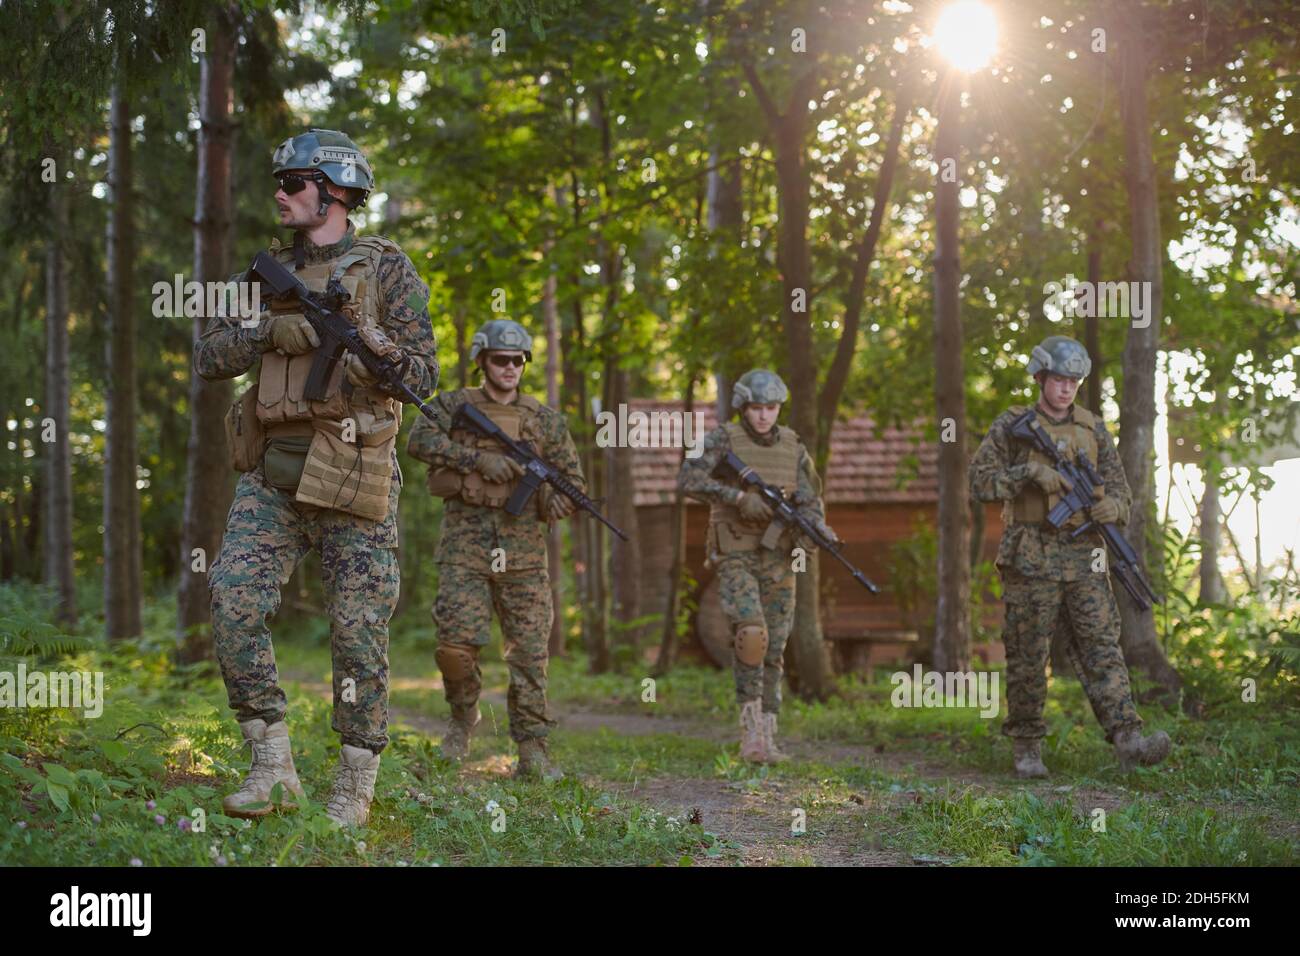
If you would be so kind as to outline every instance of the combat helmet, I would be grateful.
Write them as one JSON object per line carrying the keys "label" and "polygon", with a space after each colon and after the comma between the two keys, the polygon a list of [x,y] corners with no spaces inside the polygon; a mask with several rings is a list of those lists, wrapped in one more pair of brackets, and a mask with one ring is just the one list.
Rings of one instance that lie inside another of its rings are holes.
{"label": "combat helmet", "polygon": [[741,376],[733,386],[731,405],[732,409],[741,409],[748,404],[784,403],[788,397],[788,389],[780,377],[774,372],[764,369],[754,369]]}
{"label": "combat helmet", "polygon": [[1027,369],[1031,376],[1035,376],[1041,371],[1080,380],[1087,377],[1091,369],[1091,360],[1085,347],[1071,338],[1057,335],[1048,337],[1040,344],[1033,348]]}
{"label": "combat helmet", "polygon": [[[357,191],[352,200],[344,203],[347,209],[354,209],[365,203],[374,187],[374,176],[368,161],[352,139],[341,131],[312,128],[304,132],[285,140],[274,151],[272,161],[274,175],[291,170],[315,170],[334,185]],[[331,202],[337,201],[322,188],[320,215],[324,215]]]}
{"label": "combat helmet", "polygon": [[483,350],[523,350],[526,361],[532,362],[531,344],[532,340],[528,332],[516,321],[504,319],[498,319],[485,322],[474,335],[470,344],[469,358],[472,363]]}

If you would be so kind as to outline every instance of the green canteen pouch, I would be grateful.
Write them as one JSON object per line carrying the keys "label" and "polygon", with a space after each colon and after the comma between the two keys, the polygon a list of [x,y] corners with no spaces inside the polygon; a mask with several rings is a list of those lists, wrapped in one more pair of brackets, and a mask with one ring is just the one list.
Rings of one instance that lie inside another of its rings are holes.
{"label": "green canteen pouch", "polygon": [[312,440],[311,436],[286,436],[268,439],[263,459],[263,467],[267,483],[273,487],[288,492],[296,491],[300,482]]}

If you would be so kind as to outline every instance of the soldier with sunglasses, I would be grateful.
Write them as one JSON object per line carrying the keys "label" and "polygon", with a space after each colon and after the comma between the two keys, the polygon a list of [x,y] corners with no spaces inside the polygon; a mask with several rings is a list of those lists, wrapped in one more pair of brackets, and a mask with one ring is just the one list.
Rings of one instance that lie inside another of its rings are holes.
{"label": "soldier with sunglasses", "polygon": [[509,672],[508,708],[510,733],[520,750],[516,776],[558,780],[563,774],[550,762],[546,738],[554,722],[548,715],[546,698],[548,643],[554,611],[547,565],[545,523],[568,517],[575,509],[569,499],[544,485],[528,508],[516,518],[503,509],[524,470],[494,440],[451,425],[458,407],[470,402],[514,439],[530,442],[536,451],[585,492],[578,455],[563,415],[518,390],[526,362],[531,360],[531,337],[517,322],[495,319],[484,324],[472,339],[469,357],[483,377],[483,386],[441,393],[431,402],[437,422],[418,418],[408,437],[408,454],[429,464],[429,492],[446,500],[437,556],[440,588],[432,612],[437,631],[436,657],[452,716],[441,746],[443,757],[456,762],[468,755],[471,730],[481,719],[478,702],[482,682],[477,656],[490,639],[492,611],[496,608],[504,639],[504,656]]}
{"label": "soldier with sunglasses", "polygon": [[[341,753],[326,813],[339,824],[364,824],[368,817],[381,752],[388,743],[388,624],[399,594],[397,511],[401,477],[395,448],[402,404],[350,355],[335,368],[324,400],[305,400],[303,388],[321,342],[299,306],[273,300],[254,324],[234,315],[213,317],[194,351],[194,370],[206,380],[230,379],[258,366],[257,383],[236,402],[227,421],[233,464],[241,472],[219,555],[210,570],[212,635],[229,698],[252,756],[251,768],[240,789],[222,801],[226,815],[253,818],[270,812],[272,797],[302,793],[285,720],[288,702],[279,684],[268,621],[279,608],[282,588],[308,549],[320,552],[323,594],[331,621],[334,695],[333,727],[341,736]],[[424,284],[397,244],[378,236],[357,236],[347,214],[363,205],[374,185],[371,168],[356,144],[340,131],[313,129],[284,141],[273,153],[280,224],[294,232],[290,246],[273,243],[270,252],[317,293],[337,278],[352,297],[343,308],[374,351],[409,358],[404,382],[420,396],[435,389],[439,373]]]}

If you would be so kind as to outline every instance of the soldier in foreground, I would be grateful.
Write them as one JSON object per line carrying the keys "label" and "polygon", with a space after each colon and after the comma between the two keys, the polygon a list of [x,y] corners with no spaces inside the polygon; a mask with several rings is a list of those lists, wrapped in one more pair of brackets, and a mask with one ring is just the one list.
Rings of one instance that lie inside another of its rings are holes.
{"label": "soldier in foreground", "polygon": [[810,456],[793,429],[775,423],[789,391],[776,373],[759,369],[748,372],[735,383],[730,406],[741,414],[739,420],[716,427],[705,437],[701,456],[684,461],[677,483],[686,494],[711,504],[706,551],[708,563],[719,577],[721,604],[733,631],[735,694],[740,709],[741,759],[772,764],[787,758],[777,745],[777,718],[780,707],[784,649],[792,627],[795,604],[795,581],[791,551],[799,543],[790,528],[781,529],[774,547],[765,547],[763,539],[774,513],[757,491],[741,489],[740,483],[713,475],[726,452],[733,452],[765,481],[779,487],[805,517],[835,543],[839,541],[825,524],[820,481]]}
{"label": "soldier in foreground", "polygon": [[512,438],[525,440],[581,490],[586,490],[579,459],[563,415],[518,391],[526,362],[531,361],[531,336],[517,323],[507,320],[487,321],[472,339],[469,356],[483,376],[483,386],[441,393],[431,402],[437,421],[418,419],[408,438],[408,454],[429,464],[428,488],[446,501],[436,559],[439,569],[438,593],[432,613],[437,630],[437,659],[452,717],[441,745],[444,758],[457,762],[468,755],[471,732],[480,719],[481,672],[477,655],[490,641],[492,612],[496,608],[504,638],[504,656],[509,672],[508,710],[510,733],[519,748],[516,776],[558,780],[563,774],[549,759],[547,737],[554,722],[548,715],[546,697],[549,636],[554,612],[547,563],[545,523],[566,518],[575,510],[569,498],[544,484],[517,518],[503,509],[525,471],[494,439],[454,425],[457,408],[469,402]]}
{"label": "soldier in foreground", "polygon": [[[401,480],[395,449],[402,407],[350,353],[333,369],[324,401],[305,400],[304,387],[321,343],[314,328],[294,301],[273,301],[251,328],[235,316],[214,316],[194,350],[194,370],[207,381],[233,378],[258,365],[258,381],[233,405],[226,425],[235,467],[241,471],[220,551],[209,576],[213,641],[228,693],[253,758],[240,790],[222,800],[226,815],[255,818],[270,812],[273,793],[302,795],[286,723],[286,696],[280,689],[268,620],[279,608],[282,588],[308,549],[320,553],[323,591],[331,623],[334,701],[332,726],[341,736],[341,754],[326,810],[332,820],[347,825],[366,823],[382,750],[388,745],[388,624],[398,598],[397,511]],[[281,225],[295,231],[291,246],[272,244],[270,252],[315,293],[336,277],[351,296],[344,310],[373,352],[406,360],[404,383],[421,396],[433,390],[439,373],[424,284],[397,244],[378,236],[357,237],[347,213],[363,204],[374,184],[369,164],[350,138],[336,131],[313,129],[282,142],[272,157]]]}
{"label": "soldier in foreground", "polygon": [[[1166,732],[1143,736],[1119,642],[1119,614],[1105,564],[1097,571],[1095,553],[1103,541],[1094,529],[1071,540],[1070,531],[1083,525],[1082,511],[1058,530],[1044,519],[1071,485],[1040,451],[1010,435],[1011,424],[1027,410],[1015,405],[995,420],[972,461],[970,483],[973,496],[981,502],[1004,501],[1004,529],[996,562],[1002,578],[1006,617],[1003,638],[1006,652],[1008,715],[1001,732],[1013,739],[1015,770],[1024,779],[1047,776],[1041,756],[1050,643],[1059,621],[1067,628],[1067,651],[1096,716],[1124,766],[1156,764],[1167,756],[1171,744]],[[1062,336],[1051,336],[1034,349],[1027,369],[1040,386],[1034,412],[1046,432],[1070,461],[1082,450],[1105,482],[1087,517],[1099,524],[1127,522],[1132,497],[1122,465],[1102,420],[1073,402],[1079,386],[1090,370],[1091,361],[1082,344]]]}

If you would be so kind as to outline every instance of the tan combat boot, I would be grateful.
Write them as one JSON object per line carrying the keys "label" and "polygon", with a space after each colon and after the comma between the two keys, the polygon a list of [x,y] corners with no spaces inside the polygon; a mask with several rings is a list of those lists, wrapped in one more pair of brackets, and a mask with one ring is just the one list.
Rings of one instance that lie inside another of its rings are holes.
{"label": "tan combat boot", "polygon": [[271,801],[272,791],[277,783],[282,784],[283,794],[281,806],[293,808],[297,805],[290,799],[290,793],[299,797],[305,796],[293,763],[290,740],[285,721],[281,720],[269,725],[260,718],[239,723],[246,743],[252,747],[252,760],[250,768],[238,791],[223,798],[223,811],[227,816],[243,818],[257,818],[270,813],[273,808]]}
{"label": "tan combat boot", "polygon": [[1131,728],[1115,733],[1114,746],[1120,761],[1121,769],[1127,771],[1138,765],[1151,766],[1159,763],[1167,757],[1171,748],[1171,742],[1167,733],[1162,730],[1144,738],[1139,728]]}
{"label": "tan combat boot", "polygon": [[562,771],[550,761],[547,744],[545,738],[533,738],[518,742],[519,759],[514,775],[517,778],[541,779],[550,783],[562,779],[564,775]]}
{"label": "tan combat boot", "polygon": [[1013,743],[1015,769],[1018,777],[1023,778],[1044,778],[1048,776],[1048,772],[1041,758],[1041,739],[1024,739],[1016,738]]}
{"label": "tan combat boot", "polygon": [[326,811],[327,816],[337,824],[342,826],[363,825],[367,822],[381,756],[367,749],[344,744],[341,748],[340,757]]}
{"label": "tan combat boot", "polygon": [[481,711],[476,703],[470,714],[457,715],[454,707],[452,717],[449,721],[447,730],[440,745],[440,752],[443,759],[453,762],[459,762],[468,756],[470,747],[470,737],[473,729],[481,720]]}
{"label": "tan combat boot", "polygon": [[771,764],[783,763],[789,759],[789,755],[780,750],[776,742],[777,728],[777,713],[763,713],[763,735],[765,754],[765,762]]}
{"label": "tan combat boot", "polygon": [[748,762],[765,762],[767,757],[763,716],[761,710],[761,701],[756,699],[745,702],[741,707],[740,716],[741,737],[740,752],[741,759]]}

